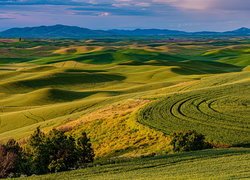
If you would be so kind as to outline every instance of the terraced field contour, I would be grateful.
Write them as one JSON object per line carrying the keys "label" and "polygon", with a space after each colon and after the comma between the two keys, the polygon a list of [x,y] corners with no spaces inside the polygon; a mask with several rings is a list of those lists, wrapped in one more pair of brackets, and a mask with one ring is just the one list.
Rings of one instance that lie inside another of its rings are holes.
{"label": "terraced field contour", "polygon": [[[140,122],[162,131],[168,134],[176,131],[187,130],[195,130],[206,135],[209,139],[211,141],[233,145],[247,145],[250,140],[250,86],[249,87],[250,82],[248,78],[246,78],[234,83],[229,83],[208,88],[203,88],[199,90],[190,90],[183,93],[176,93],[151,104],[140,111],[139,118]],[[246,73],[250,76],[250,73]]]}

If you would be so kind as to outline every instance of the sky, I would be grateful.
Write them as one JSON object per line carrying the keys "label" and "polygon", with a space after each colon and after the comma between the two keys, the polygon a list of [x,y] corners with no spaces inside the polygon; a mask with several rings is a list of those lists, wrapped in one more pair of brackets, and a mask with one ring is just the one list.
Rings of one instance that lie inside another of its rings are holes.
{"label": "sky", "polygon": [[250,0],[0,0],[0,30],[3,30],[14,27],[20,27],[61,24],[77,26],[94,29],[132,29],[141,28],[145,29],[149,28],[168,29],[191,31],[224,31],[236,29],[242,27],[250,27]]}

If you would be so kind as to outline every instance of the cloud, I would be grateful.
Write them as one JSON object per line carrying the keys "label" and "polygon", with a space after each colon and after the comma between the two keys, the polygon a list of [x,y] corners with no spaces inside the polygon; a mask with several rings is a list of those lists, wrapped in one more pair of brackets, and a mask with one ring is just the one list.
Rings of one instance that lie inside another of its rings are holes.
{"label": "cloud", "polygon": [[0,0],[0,19],[5,20],[4,23],[0,23],[0,27],[8,27],[29,25],[31,26],[45,24],[64,24],[77,25],[85,27],[100,28],[162,28],[192,30],[215,30],[236,28],[240,26],[246,26],[250,25],[250,21],[248,17],[250,16],[250,0]]}
{"label": "cloud", "polygon": [[19,16],[15,13],[7,12],[0,12],[0,20],[7,20],[16,19],[16,17]]}
{"label": "cloud", "polygon": [[250,1],[246,0],[153,0],[152,2],[156,3],[167,4],[181,9],[192,10],[250,10]]}
{"label": "cloud", "polygon": [[145,9],[126,8],[114,7],[98,8],[100,7],[73,7],[75,8],[71,8],[68,10],[74,11],[76,15],[80,15],[97,16],[153,16],[153,12],[145,10]]}
{"label": "cloud", "polygon": [[103,3],[103,1],[99,3],[97,2],[94,4],[90,4],[82,6],[76,6],[69,9],[76,12],[76,14],[83,14],[87,15],[89,12],[89,15],[108,16],[153,16],[155,12],[151,9],[147,7],[150,6],[146,3],[136,2],[128,0],[117,0],[112,3],[111,2],[107,3]]}
{"label": "cloud", "polygon": [[248,0],[0,0],[0,5],[68,5],[77,6],[100,5],[107,5],[117,7],[121,7],[119,8],[132,6],[135,7],[148,7],[160,4],[168,6],[172,6],[178,8],[188,10],[207,10],[211,9],[232,10],[250,10],[250,1]]}
{"label": "cloud", "polygon": [[14,18],[4,18],[0,17],[0,20],[7,20],[16,19]]}
{"label": "cloud", "polygon": [[79,0],[0,0],[0,5],[80,5],[89,4],[89,1],[88,3],[81,0],[77,1]]}
{"label": "cloud", "polygon": [[150,7],[153,3],[149,1],[145,1],[145,0],[144,1],[138,0],[115,0],[115,3],[112,4],[113,6],[118,7],[125,7],[132,6],[136,7],[134,6],[141,7]]}
{"label": "cloud", "polygon": [[11,9],[19,11],[21,10],[17,6],[33,11],[30,7],[38,6],[45,10],[41,7],[52,6],[60,6],[61,9],[68,5],[68,11],[73,11],[69,14],[75,15],[102,16],[109,16],[113,15],[124,16],[147,16],[153,14],[151,10],[146,9],[152,4],[148,2],[144,2],[141,0],[86,0],[0,0],[0,9]]}
{"label": "cloud", "polygon": [[110,16],[112,14],[108,12],[101,12],[97,15],[100,16],[105,17],[106,16]]}
{"label": "cloud", "polygon": [[185,9],[186,9],[203,10],[208,8],[209,7],[211,2],[210,1],[212,0],[153,0],[154,3],[165,4],[167,4],[178,8]]}
{"label": "cloud", "polygon": [[213,8],[229,10],[250,10],[250,1],[248,0],[219,0],[217,1],[213,0],[213,3],[211,7]]}

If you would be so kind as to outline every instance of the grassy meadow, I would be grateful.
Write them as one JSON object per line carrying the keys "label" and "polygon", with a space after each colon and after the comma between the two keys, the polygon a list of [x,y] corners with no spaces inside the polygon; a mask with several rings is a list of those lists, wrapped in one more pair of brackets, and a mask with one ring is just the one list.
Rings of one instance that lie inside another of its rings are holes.
{"label": "grassy meadow", "polygon": [[169,155],[168,156],[150,157],[141,159],[125,160],[101,165],[97,164],[93,167],[89,167],[84,169],[42,176],[35,176],[27,178],[31,180],[42,179],[47,179],[45,180],[54,179],[108,179],[112,180],[119,179],[168,179],[248,179],[250,176],[250,169],[249,165],[250,155],[249,149],[220,149],[216,150],[208,150],[197,152],[193,152]]}
{"label": "grassy meadow", "polygon": [[[250,121],[250,41],[246,39],[204,39],[156,40],[48,40],[0,41],[0,141],[5,142],[12,137],[24,144],[29,135],[39,126],[46,132],[54,128],[61,129],[77,137],[83,131],[87,132],[93,145],[97,159],[110,159],[139,157],[155,154],[159,156],[152,158],[139,159],[85,169],[72,172],[46,176],[37,178],[52,179],[57,177],[75,179],[81,178],[96,179],[103,177],[107,179],[128,179],[132,177],[136,179],[165,178],[193,179],[208,178],[249,178],[249,165]],[[246,148],[210,150],[206,151],[162,156],[172,152],[169,143],[171,133],[183,130],[194,130],[205,135],[209,141],[221,147],[234,146]]]}

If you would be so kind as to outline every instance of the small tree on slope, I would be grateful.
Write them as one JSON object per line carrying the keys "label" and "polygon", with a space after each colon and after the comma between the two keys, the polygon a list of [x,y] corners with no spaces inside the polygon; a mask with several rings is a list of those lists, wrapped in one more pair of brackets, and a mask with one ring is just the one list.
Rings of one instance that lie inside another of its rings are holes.
{"label": "small tree on slope", "polygon": [[187,151],[192,151],[206,149],[213,147],[210,144],[205,141],[205,136],[202,134],[197,133],[196,131],[188,131],[186,132],[177,132],[172,134],[172,139],[170,144],[173,146],[173,150],[176,152]]}

